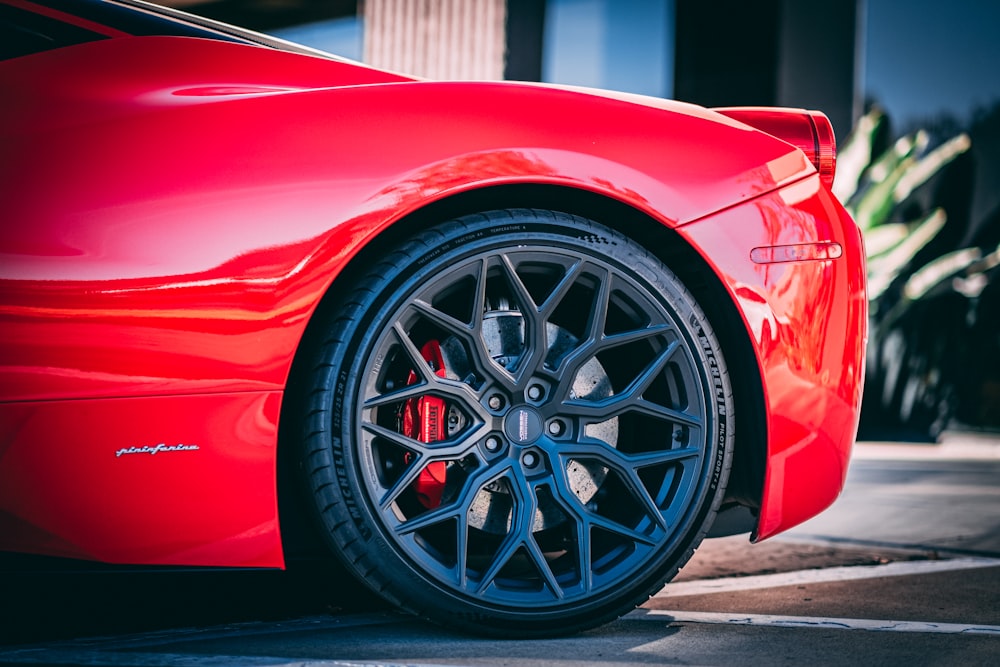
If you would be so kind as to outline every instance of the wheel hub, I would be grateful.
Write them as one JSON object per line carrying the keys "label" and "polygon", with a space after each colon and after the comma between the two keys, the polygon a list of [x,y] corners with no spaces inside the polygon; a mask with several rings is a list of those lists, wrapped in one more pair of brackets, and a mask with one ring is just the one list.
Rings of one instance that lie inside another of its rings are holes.
{"label": "wheel hub", "polygon": [[508,413],[504,419],[504,432],[511,442],[516,445],[525,446],[534,444],[543,433],[543,421],[538,411],[529,406],[517,406]]}

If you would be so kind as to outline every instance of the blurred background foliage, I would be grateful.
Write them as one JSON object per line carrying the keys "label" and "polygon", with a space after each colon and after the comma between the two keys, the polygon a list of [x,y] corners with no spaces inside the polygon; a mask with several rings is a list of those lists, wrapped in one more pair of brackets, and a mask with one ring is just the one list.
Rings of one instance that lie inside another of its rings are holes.
{"label": "blurred background foliage", "polygon": [[875,105],[861,118],[839,152],[835,194],[844,202],[864,232],[868,262],[870,313],[870,340],[860,439],[935,439],[945,427],[1000,429],[1000,206],[996,205],[995,159],[984,159],[983,147],[996,148],[1000,134],[1000,103],[989,108],[976,110],[966,130],[947,116],[894,140],[888,116]]}

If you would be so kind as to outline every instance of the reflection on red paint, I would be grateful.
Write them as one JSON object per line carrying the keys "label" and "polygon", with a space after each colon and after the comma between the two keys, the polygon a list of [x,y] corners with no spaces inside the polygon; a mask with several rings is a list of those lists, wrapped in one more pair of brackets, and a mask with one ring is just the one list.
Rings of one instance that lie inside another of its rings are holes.
{"label": "reflection on red paint", "polygon": [[[864,321],[863,280],[857,231],[824,189],[809,162],[788,144],[702,109],[666,100],[499,83],[419,82],[357,65],[208,40],[146,37],[104,40],[0,62],[0,180],[4,189],[4,223],[0,230],[0,548],[120,562],[255,566],[281,566],[275,469],[279,404],[309,318],[352,260],[408,215],[448,198],[493,188],[528,185],[560,202],[586,192],[616,201],[685,236],[715,267],[744,315],[768,388],[770,464],[759,533],[764,538],[821,508],[839,488],[859,401]],[[762,265],[750,259],[755,247],[769,254]]]}
{"label": "reflection on red paint", "polygon": [[[815,189],[812,197],[801,201],[789,211],[778,193],[720,213],[681,230],[723,277],[744,315],[755,346],[766,393],[768,442],[768,469],[756,537],[763,540],[808,518],[830,505],[841,490],[857,428],[863,379],[867,318],[863,253],[859,229],[825,190]],[[779,263],[756,263],[744,248],[830,248],[836,245],[843,250],[834,257]]]}
{"label": "reflection on red paint", "polygon": [[[0,540],[5,548],[111,562],[189,565],[225,564],[252,567],[280,567],[284,563],[277,531],[277,501],[274,488],[276,437],[280,397],[279,392],[0,404],[0,430],[5,436],[0,448]],[[117,455],[132,448],[140,453]]]}

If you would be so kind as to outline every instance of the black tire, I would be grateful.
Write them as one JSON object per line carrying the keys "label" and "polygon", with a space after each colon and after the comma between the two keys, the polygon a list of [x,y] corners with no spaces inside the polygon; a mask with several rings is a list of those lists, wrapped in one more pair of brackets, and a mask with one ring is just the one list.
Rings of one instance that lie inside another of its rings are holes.
{"label": "black tire", "polygon": [[307,390],[299,437],[308,487],[329,543],[352,571],[378,593],[404,609],[452,627],[487,635],[538,636],[575,632],[610,621],[646,600],[687,561],[713,521],[728,478],[733,438],[732,391],[718,341],[694,298],[660,261],[621,235],[583,218],[548,211],[510,210],[463,217],[418,234],[368,270],[348,291],[338,292],[315,318],[308,370],[295,379]]}

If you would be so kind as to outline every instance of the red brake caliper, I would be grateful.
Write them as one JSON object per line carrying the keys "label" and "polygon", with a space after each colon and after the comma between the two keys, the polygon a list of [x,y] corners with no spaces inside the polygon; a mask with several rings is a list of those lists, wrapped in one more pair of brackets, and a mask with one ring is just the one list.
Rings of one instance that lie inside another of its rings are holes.
{"label": "red brake caliper", "polygon": [[[446,438],[446,404],[443,399],[433,396],[425,396],[406,401],[403,417],[403,434],[409,437],[428,444]],[[431,509],[440,505],[446,477],[446,462],[439,461],[427,464],[420,473],[414,485],[418,499],[426,508]],[[444,361],[438,341],[430,339],[421,349],[422,355],[437,376],[445,377]],[[407,382],[408,386],[414,384],[420,379],[417,374],[411,370]],[[411,459],[408,453],[406,458],[407,462]]]}

